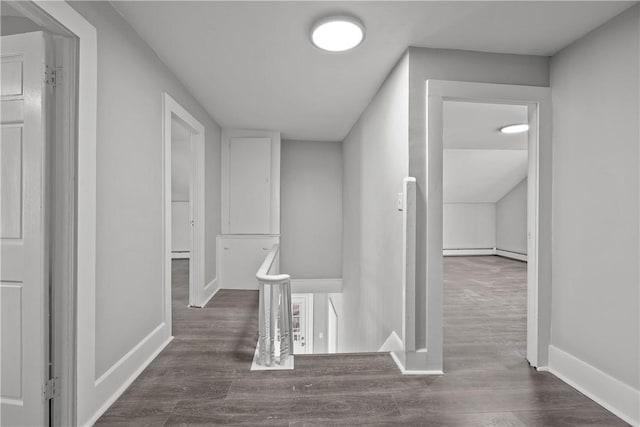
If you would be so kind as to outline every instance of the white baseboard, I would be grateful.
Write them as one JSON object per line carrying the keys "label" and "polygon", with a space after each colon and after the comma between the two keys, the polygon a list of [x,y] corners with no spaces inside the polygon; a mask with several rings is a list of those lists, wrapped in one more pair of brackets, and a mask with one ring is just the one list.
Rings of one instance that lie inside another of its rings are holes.
{"label": "white baseboard", "polygon": [[291,279],[291,293],[342,293],[342,278],[330,278],[328,279]]}
{"label": "white baseboard", "polygon": [[171,259],[190,259],[190,252],[172,252],[171,255]]}
{"label": "white baseboard", "polygon": [[90,417],[85,426],[92,426],[122,394],[167,345],[173,340],[173,336],[167,336],[171,332],[166,330],[166,324],[163,322],[109,369],[95,381],[95,401],[100,402],[97,411]]}
{"label": "white baseboard", "polygon": [[495,249],[491,248],[481,248],[479,249],[443,249],[443,256],[478,256],[495,255]]}
{"label": "white baseboard", "polygon": [[404,346],[402,341],[395,331],[392,331],[388,338],[385,341],[379,349],[378,352],[392,352],[403,351]]}
{"label": "white baseboard", "polygon": [[259,356],[259,350],[258,348],[259,342],[257,342],[252,363],[250,370],[253,371],[260,371],[283,370],[294,370],[294,358],[295,358],[293,354],[289,356],[283,365],[277,364],[277,363],[273,366],[265,366],[258,364]]}
{"label": "white baseboard", "polygon": [[443,375],[443,371],[439,370],[426,370],[410,369],[406,369],[399,356],[395,350],[389,353],[403,375]]}
{"label": "white baseboard", "polygon": [[205,286],[204,291],[204,295],[205,299],[201,307],[205,307],[208,303],[217,293],[220,289],[218,285],[218,281],[217,277],[210,282],[210,283]]}
{"label": "white baseboard", "polygon": [[591,399],[616,415],[626,422],[634,426],[640,426],[640,390],[637,390],[574,356],[550,344],[549,349],[549,371],[553,374]]}
{"label": "white baseboard", "polygon": [[503,257],[521,261],[527,262],[527,255],[525,254],[510,251],[498,249],[495,250],[495,255]]}

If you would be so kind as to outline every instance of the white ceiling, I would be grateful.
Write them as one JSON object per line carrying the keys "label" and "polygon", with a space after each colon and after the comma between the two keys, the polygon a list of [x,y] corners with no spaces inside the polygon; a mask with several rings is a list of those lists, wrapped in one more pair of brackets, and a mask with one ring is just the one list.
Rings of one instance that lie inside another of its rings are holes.
{"label": "white ceiling", "polygon": [[[487,2],[483,1],[463,2],[358,2],[270,2],[180,2],[176,1],[138,2],[121,1],[111,3],[154,50],[222,127],[271,129],[281,131],[285,139],[342,140],[369,102],[390,70],[408,46],[416,46],[539,55],[551,55],[632,5],[632,2]],[[335,13],[356,15],[366,24],[367,36],[363,44],[351,52],[340,54],[327,54],[310,45],[308,32],[313,22],[320,17]]]}
{"label": "white ceiling", "polygon": [[501,126],[517,123],[527,123],[527,107],[516,105],[458,102],[445,102],[443,115],[444,129],[443,199],[445,203],[495,203],[527,176],[528,153],[527,148],[527,133],[505,135],[498,130]]}
{"label": "white ceiling", "polygon": [[503,134],[498,130],[505,125],[528,122],[526,106],[514,105],[445,101],[443,115],[444,125],[444,149],[492,149],[527,150],[527,133],[513,134]]}
{"label": "white ceiling", "polygon": [[494,203],[498,201],[527,176],[527,150],[503,150],[481,149],[477,150],[463,149],[444,150],[443,177],[443,199],[445,203]]}

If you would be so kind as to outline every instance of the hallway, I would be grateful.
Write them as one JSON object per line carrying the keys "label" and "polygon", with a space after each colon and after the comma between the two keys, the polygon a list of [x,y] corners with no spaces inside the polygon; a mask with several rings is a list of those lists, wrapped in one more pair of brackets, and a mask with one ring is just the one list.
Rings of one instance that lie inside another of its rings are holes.
{"label": "hallway", "polygon": [[257,335],[257,292],[221,290],[204,309],[187,309],[188,261],[174,261],[174,340],[150,365],[98,422],[97,426],[260,425],[346,425],[553,426],[586,425],[613,426],[626,424],[549,373],[536,373],[524,360],[525,306],[524,281],[526,264],[495,257],[445,258],[445,376],[402,376],[388,354],[376,354],[295,356],[295,371],[249,372]]}

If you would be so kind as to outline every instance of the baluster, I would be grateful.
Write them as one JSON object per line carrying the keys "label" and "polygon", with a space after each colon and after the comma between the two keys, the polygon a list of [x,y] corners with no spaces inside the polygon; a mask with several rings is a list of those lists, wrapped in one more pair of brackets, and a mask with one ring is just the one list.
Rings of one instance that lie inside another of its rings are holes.
{"label": "baluster", "polygon": [[259,284],[259,337],[258,352],[259,350],[258,363],[264,366],[266,361],[266,352],[265,350],[266,342],[265,307],[265,284],[261,282]]}
{"label": "baluster", "polygon": [[276,285],[270,285],[271,289],[270,313],[269,338],[269,357],[270,365],[268,366],[273,366],[275,363],[275,343],[276,323],[276,319],[278,308],[277,289]]}

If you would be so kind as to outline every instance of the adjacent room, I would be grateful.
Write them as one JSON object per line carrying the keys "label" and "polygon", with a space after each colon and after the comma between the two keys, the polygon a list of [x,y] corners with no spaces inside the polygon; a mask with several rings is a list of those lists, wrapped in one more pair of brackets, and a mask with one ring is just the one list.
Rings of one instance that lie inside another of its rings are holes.
{"label": "adjacent room", "polygon": [[506,363],[526,369],[527,307],[527,189],[528,153],[528,109],[527,105],[493,104],[479,102],[447,101],[444,105],[443,195],[444,369],[450,371],[465,366],[469,368],[497,368]]}

